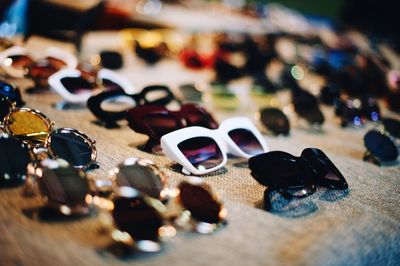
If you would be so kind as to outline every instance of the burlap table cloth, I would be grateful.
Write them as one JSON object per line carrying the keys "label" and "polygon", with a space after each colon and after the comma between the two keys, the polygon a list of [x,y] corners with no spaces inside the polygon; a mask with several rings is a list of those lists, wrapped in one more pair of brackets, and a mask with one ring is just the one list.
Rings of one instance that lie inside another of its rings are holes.
{"label": "burlap table cloth", "polygon": [[[266,212],[261,209],[264,188],[252,178],[244,159],[231,158],[225,168],[215,174],[202,177],[222,196],[228,211],[228,226],[210,235],[201,235],[190,232],[179,232],[177,236],[167,241],[161,254],[137,255],[122,259],[111,254],[106,247],[110,244],[110,237],[102,233],[102,226],[99,215],[76,221],[60,222],[43,221],[29,215],[31,210],[42,205],[41,198],[27,199],[21,196],[21,188],[0,190],[0,265],[237,265],[398,265],[400,261],[400,213],[399,209],[400,175],[399,166],[379,167],[361,160],[364,151],[363,136],[372,125],[359,129],[341,129],[334,117],[332,109],[325,107],[323,111],[327,118],[323,133],[312,132],[295,120],[290,137],[265,137],[271,150],[283,150],[298,156],[305,147],[317,147],[325,151],[347,179],[350,189],[345,192],[333,192],[321,190],[299,203],[298,207],[285,212],[273,213]],[[118,129],[106,129],[93,123],[95,117],[86,109],[62,111],[54,109],[52,105],[60,100],[59,96],[51,93],[42,95],[23,95],[28,107],[39,109],[56,122],[56,127],[73,127],[85,132],[97,141],[99,169],[89,173],[92,178],[107,177],[109,171],[124,159],[131,156],[150,158],[169,174],[171,187],[186,178],[172,161],[162,155],[149,154],[137,148],[146,142],[147,137],[136,133],[125,126]],[[125,66],[122,71],[139,89],[146,84],[164,83],[174,85],[189,81],[204,80],[210,74],[184,70],[180,65],[171,61],[165,61],[147,68],[126,49],[122,48],[118,35],[114,33],[98,33],[86,37],[81,58],[85,59],[102,49],[118,49],[125,54]],[[28,45],[32,52],[40,54],[47,45],[54,45],[70,49],[71,45],[33,38]],[[251,104],[234,113],[221,112],[208,105],[218,120],[239,114],[253,118],[254,108]],[[14,81],[23,88],[30,86],[30,81]],[[385,110],[385,115],[395,115]]]}

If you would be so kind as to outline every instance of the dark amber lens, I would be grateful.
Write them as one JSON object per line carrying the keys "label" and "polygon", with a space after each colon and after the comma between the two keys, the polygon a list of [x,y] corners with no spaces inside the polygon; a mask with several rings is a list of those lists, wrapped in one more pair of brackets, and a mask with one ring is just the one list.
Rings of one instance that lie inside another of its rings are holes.
{"label": "dark amber lens", "polygon": [[53,57],[49,56],[44,59],[49,62],[47,63],[53,66],[53,68],[60,70],[58,69],[60,69],[68,65],[67,64],[67,63],[60,59]]}
{"label": "dark amber lens", "polygon": [[194,137],[186,140],[178,144],[178,148],[194,167],[200,170],[210,169],[216,167],[221,164],[223,160],[223,156],[221,151],[218,145],[212,138],[208,137]]}
{"label": "dark amber lens", "polygon": [[119,191],[124,191],[120,195],[114,198],[114,208],[112,212],[112,215],[117,228],[122,231],[126,232],[136,241],[145,240],[158,241],[158,230],[163,224],[163,219],[156,209],[147,203],[139,194],[137,190],[128,187],[124,187]]}
{"label": "dark amber lens", "polygon": [[12,55],[14,56],[10,56],[6,59],[10,59],[11,60],[11,64],[10,65],[15,68],[19,69],[23,69],[30,65],[34,63],[34,62],[29,56],[23,55]]}
{"label": "dark amber lens", "polygon": [[182,182],[179,186],[180,193],[179,195],[181,203],[184,208],[190,211],[192,217],[197,220],[202,222],[211,223],[217,223],[221,222],[220,213],[222,209],[222,205],[214,198],[208,190],[201,186],[192,184],[186,182]]}
{"label": "dark amber lens", "polygon": [[5,125],[6,128],[9,133],[18,138],[26,140],[30,140],[36,142],[44,142],[48,135],[51,127],[49,122],[43,117],[31,111],[22,109],[11,113],[8,120]]}
{"label": "dark amber lens", "polygon": [[46,79],[59,70],[46,62],[38,62],[30,67],[29,70],[28,74],[30,78],[35,79]]}
{"label": "dark amber lens", "polygon": [[260,111],[260,119],[263,125],[274,134],[277,135],[288,135],[290,130],[290,123],[288,119],[284,113],[280,110],[276,108],[265,108]]}

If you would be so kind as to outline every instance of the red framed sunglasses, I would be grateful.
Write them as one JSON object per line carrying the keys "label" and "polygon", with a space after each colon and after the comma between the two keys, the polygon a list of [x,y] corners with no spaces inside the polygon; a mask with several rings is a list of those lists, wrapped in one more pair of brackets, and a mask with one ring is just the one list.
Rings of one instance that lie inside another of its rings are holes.
{"label": "red framed sunglasses", "polygon": [[135,131],[149,136],[149,141],[146,145],[146,149],[154,150],[152,149],[158,145],[162,136],[178,129],[190,126],[200,126],[212,129],[218,128],[218,124],[212,116],[203,108],[194,104],[183,104],[180,110],[176,111],[168,110],[166,107],[153,105],[136,107],[128,110],[127,119],[129,127]]}

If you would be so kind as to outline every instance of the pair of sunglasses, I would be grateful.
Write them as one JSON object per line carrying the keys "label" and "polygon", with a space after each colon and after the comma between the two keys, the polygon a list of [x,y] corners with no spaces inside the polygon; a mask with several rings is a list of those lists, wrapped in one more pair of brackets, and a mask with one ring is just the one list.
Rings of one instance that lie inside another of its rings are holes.
{"label": "pair of sunglasses", "polygon": [[341,126],[345,127],[348,125],[360,126],[364,124],[366,120],[369,120],[375,122],[381,119],[381,115],[379,106],[377,101],[375,98],[367,97],[363,97],[359,98],[353,98],[345,100],[340,99],[335,102],[335,114],[340,117],[341,121]]}
{"label": "pair of sunglasses", "polygon": [[[128,234],[138,248],[144,251],[152,251],[144,249],[146,246],[144,241],[151,241],[157,249],[153,251],[159,250],[160,239],[163,235],[163,227],[170,225],[172,218],[174,226],[185,227],[189,222],[192,226],[192,229],[200,233],[207,234],[214,232],[216,229],[226,224],[225,218],[226,214],[226,210],[218,198],[212,191],[211,187],[207,185],[200,180],[194,178],[188,181],[183,181],[174,189],[167,188],[167,175],[151,161],[146,159],[128,158],[115,169],[113,171],[113,179],[118,187],[117,192],[113,200],[114,206],[112,213],[116,227],[121,231]],[[179,212],[173,211],[168,214],[167,210],[171,208]]]}
{"label": "pair of sunglasses", "polygon": [[279,109],[277,108],[270,107],[268,108],[264,108],[260,110],[258,115],[261,122],[267,129],[269,131],[273,134],[276,135],[289,135],[290,131],[290,124],[289,120],[285,114]]}
{"label": "pair of sunglasses", "polygon": [[324,152],[316,148],[308,148],[303,150],[299,158],[283,151],[273,151],[255,156],[249,159],[249,167],[252,175],[260,184],[268,187],[264,194],[264,208],[268,210],[272,209],[271,195],[275,190],[287,199],[302,198],[315,192],[318,185],[326,188],[343,190],[349,187],[344,177]]}
{"label": "pair of sunglasses", "polygon": [[164,153],[171,159],[177,162],[183,166],[182,172],[185,174],[203,175],[217,170],[223,167],[227,161],[227,152],[233,155],[246,158],[268,151],[267,145],[263,137],[252,122],[248,118],[242,117],[237,117],[224,120],[220,125],[218,129],[212,129],[196,126],[180,129],[165,135],[161,138],[161,147]]}
{"label": "pair of sunglasses", "polygon": [[158,145],[162,136],[178,129],[191,126],[200,126],[212,129],[219,127],[217,123],[211,115],[203,108],[194,104],[185,104],[177,111],[171,111],[166,108],[167,107],[154,105],[141,106],[128,110],[127,117],[129,127],[139,133],[145,134],[150,137],[147,148]]}
{"label": "pair of sunglasses", "polygon": [[61,96],[62,96],[65,101],[70,103],[81,104],[86,103],[90,97],[102,91],[108,91],[119,90],[124,91],[127,93],[134,93],[135,90],[132,84],[123,76],[111,70],[106,69],[102,69],[97,72],[93,72],[92,70],[78,69],[63,69],[55,73],[49,77],[48,81],[51,88]]}
{"label": "pair of sunglasses", "polygon": [[75,56],[63,50],[53,47],[46,49],[44,58],[37,60],[31,56],[26,48],[19,46],[14,46],[8,49],[7,49],[0,53],[0,65],[9,76],[16,78],[20,78],[27,77],[35,81],[36,87],[41,88],[48,87],[47,79],[53,74],[62,68],[75,68],[78,62]]}
{"label": "pair of sunglasses", "polygon": [[95,166],[95,162],[97,155],[95,141],[83,133],[75,129],[69,128],[62,128],[54,129],[54,122],[42,113],[36,110],[28,108],[13,109],[4,119],[3,124],[4,132],[15,138],[20,140],[29,145],[33,150],[35,155],[39,158],[41,154],[45,154],[52,158],[62,158],[72,165],[77,168],[88,169]]}
{"label": "pair of sunglasses", "polygon": [[163,106],[168,104],[173,101],[178,101],[168,87],[163,85],[152,85],[146,87],[140,92],[136,94],[129,94],[122,90],[110,90],[104,91],[96,95],[90,97],[87,102],[87,106],[92,113],[99,119],[105,123],[107,127],[115,127],[117,126],[116,122],[127,118],[127,110],[135,106],[152,105]]}
{"label": "pair of sunglasses", "polygon": [[292,102],[295,111],[298,116],[302,118],[306,121],[312,126],[319,127],[323,124],[325,120],[324,116],[319,107],[318,101],[316,97],[307,91],[302,89],[292,89]]}
{"label": "pair of sunglasses", "polygon": [[371,130],[366,133],[364,137],[364,144],[367,150],[366,149],[363,160],[368,161],[380,166],[392,163],[396,161],[398,157],[399,153],[400,127],[400,123],[398,120],[387,118],[382,119],[382,125],[375,130]]}

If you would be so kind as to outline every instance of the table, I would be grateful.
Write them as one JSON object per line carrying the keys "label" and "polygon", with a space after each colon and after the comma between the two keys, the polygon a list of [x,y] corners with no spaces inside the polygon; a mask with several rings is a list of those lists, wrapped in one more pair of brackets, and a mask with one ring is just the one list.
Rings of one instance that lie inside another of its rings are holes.
{"label": "table", "polygon": [[[211,235],[201,235],[190,232],[179,232],[177,236],[165,243],[163,251],[157,254],[135,255],[128,258],[120,258],[111,254],[107,248],[111,242],[109,235],[102,233],[101,215],[97,215],[79,220],[59,222],[43,221],[32,216],[32,211],[43,204],[40,198],[25,198],[21,196],[21,188],[0,189],[0,265],[218,265],[398,265],[400,261],[400,171],[399,166],[379,167],[361,160],[364,151],[363,134],[374,125],[369,124],[364,128],[340,128],[331,108],[324,106],[323,111],[327,119],[322,133],[312,132],[294,117],[289,117],[293,123],[290,137],[275,137],[264,135],[271,150],[283,150],[298,156],[305,147],[317,147],[326,152],[348,181],[349,190],[345,192],[326,191],[322,190],[299,202],[299,207],[287,212],[271,213],[261,209],[264,188],[252,178],[245,160],[231,157],[223,170],[203,177],[204,181],[212,186],[221,196],[228,210],[228,225]],[[73,127],[85,132],[97,141],[99,169],[89,173],[93,177],[107,177],[109,171],[124,159],[132,156],[149,158],[165,170],[170,177],[171,187],[187,177],[181,174],[174,163],[164,156],[147,153],[137,148],[148,138],[125,127],[117,129],[107,129],[94,124],[94,116],[86,109],[62,111],[53,109],[52,105],[61,99],[57,94],[49,93],[44,95],[23,95],[28,107],[39,109],[55,122],[57,127]],[[126,48],[121,45],[115,33],[106,32],[89,35],[83,41],[82,59],[88,59],[88,55],[100,49],[119,48],[125,55],[125,66],[121,73],[127,76],[138,89],[147,84],[160,82],[172,85],[209,78],[210,73],[188,71],[174,61],[163,61],[152,67],[147,67]],[[39,55],[47,45],[54,45],[73,50],[71,45],[38,38],[30,38],[27,47]],[[207,105],[219,121],[225,117],[240,114],[254,118],[254,108],[246,106],[235,113],[226,113],[212,109],[212,105]],[[24,80],[13,80],[23,88],[28,87],[31,82]],[[385,115],[396,116],[385,109]]]}

